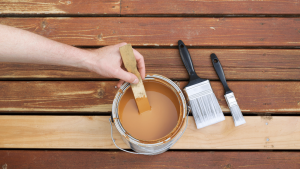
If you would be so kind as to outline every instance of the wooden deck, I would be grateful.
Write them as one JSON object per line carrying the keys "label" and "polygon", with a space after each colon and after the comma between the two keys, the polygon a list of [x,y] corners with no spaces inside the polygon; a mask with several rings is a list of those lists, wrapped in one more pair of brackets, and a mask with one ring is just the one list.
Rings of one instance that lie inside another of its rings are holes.
{"label": "wooden deck", "polygon": [[[197,130],[191,115],[188,128],[182,137],[169,151],[157,156],[132,155],[117,150],[110,138],[110,128],[108,119],[111,112],[111,105],[116,92],[117,79],[110,79],[82,69],[61,66],[13,63],[0,63],[0,169],[21,168],[168,168],[223,168],[227,169],[246,168],[300,168],[300,2],[288,0],[254,1],[199,0],[195,1],[181,0],[73,0],[59,1],[49,0],[15,1],[5,0],[0,2],[0,23],[30,31],[54,40],[88,50],[122,42],[131,43],[145,58],[146,72],[164,75],[177,83],[181,89],[187,84],[188,75],[180,58],[176,42],[181,39],[187,45],[193,60],[196,72],[202,77],[210,80],[215,94],[226,116],[226,120],[217,124]],[[230,87],[234,92],[247,123],[235,128],[224,97],[224,90],[213,68],[210,58],[210,53],[215,53],[221,62]],[[114,136],[118,145],[124,148],[128,148],[122,141],[114,127]]]}

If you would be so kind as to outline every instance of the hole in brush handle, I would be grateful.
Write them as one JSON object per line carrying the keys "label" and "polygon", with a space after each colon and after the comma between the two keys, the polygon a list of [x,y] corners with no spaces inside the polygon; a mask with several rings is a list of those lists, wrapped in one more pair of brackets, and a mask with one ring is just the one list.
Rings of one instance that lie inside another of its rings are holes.
{"label": "hole in brush handle", "polygon": [[232,92],[228,86],[228,84],[227,84],[224,72],[220,62],[219,61],[219,60],[215,54],[213,53],[212,52],[211,57],[212,63],[215,70],[221,82],[222,83],[225,90],[225,94]]}
{"label": "hole in brush handle", "polygon": [[178,42],[178,44],[180,56],[188,73],[190,77],[196,74],[193,64],[190,54],[188,50],[184,44],[180,39]]}

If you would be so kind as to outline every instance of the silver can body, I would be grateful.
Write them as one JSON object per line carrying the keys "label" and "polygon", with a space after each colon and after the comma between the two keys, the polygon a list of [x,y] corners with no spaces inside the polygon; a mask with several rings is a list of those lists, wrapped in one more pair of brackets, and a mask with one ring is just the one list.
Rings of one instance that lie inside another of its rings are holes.
{"label": "silver can body", "polygon": [[182,118],[180,117],[181,120],[177,122],[177,125],[181,125],[180,126],[173,135],[171,135],[165,139],[154,142],[141,141],[137,139],[136,139],[127,133],[124,128],[123,128],[119,119],[118,109],[119,103],[123,95],[126,90],[130,85],[130,83],[124,83],[120,88],[114,99],[112,109],[112,116],[115,126],[121,135],[122,139],[131,149],[140,154],[147,155],[155,155],[160,154],[166,151],[172,147],[178,140],[181,137],[185,130],[187,126],[188,121],[188,113],[186,101],[184,96],[180,89],[174,82],[167,78],[163,76],[159,75],[147,75],[145,79],[146,80],[154,80],[158,79],[163,82],[169,84],[173,91],[177,92],[177,96],[180,104],[182,113],[181,112]]}

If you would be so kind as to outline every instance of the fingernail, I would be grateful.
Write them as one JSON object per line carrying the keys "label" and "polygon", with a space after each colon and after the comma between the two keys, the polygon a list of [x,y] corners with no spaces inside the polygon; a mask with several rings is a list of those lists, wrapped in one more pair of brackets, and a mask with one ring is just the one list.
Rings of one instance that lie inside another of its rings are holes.
{"label": "fingernail", "polygon": [[136,79],[132,82],[135,84],[137,84],[138,83],[138,79]]}

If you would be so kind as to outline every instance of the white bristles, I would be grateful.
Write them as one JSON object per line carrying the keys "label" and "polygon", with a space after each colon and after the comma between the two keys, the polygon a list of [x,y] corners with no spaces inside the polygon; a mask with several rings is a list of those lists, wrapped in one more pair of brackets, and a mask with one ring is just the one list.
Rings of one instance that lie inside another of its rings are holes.
{"label": "white bristles", "polygon": [[225,95],[226,103],[227,101],[228,106],[230,109],[234,122],[235,126],[238,126],[243,124],[246,123],[246,122],[239,107],[237,103],[234,95],[232,91],[231,93]]}
{"label": "white bristles", "polygon": [[184,90],[188,96],[189,102],[190,105],[192,110],[195,122],[198,129],[201,128],[217,123],[221,121],[225,120],[224,114],[223,113],[213,92],[208,80],[203,82],[202,82],[185,88]]}
{"label": "white bristles", "polygon": [[232,116],[234,120],[235,126],[238,126],[243,124],[247,122],[245,120],[238,105],[235,106],[231,107],[230,108],[230,109]]}

